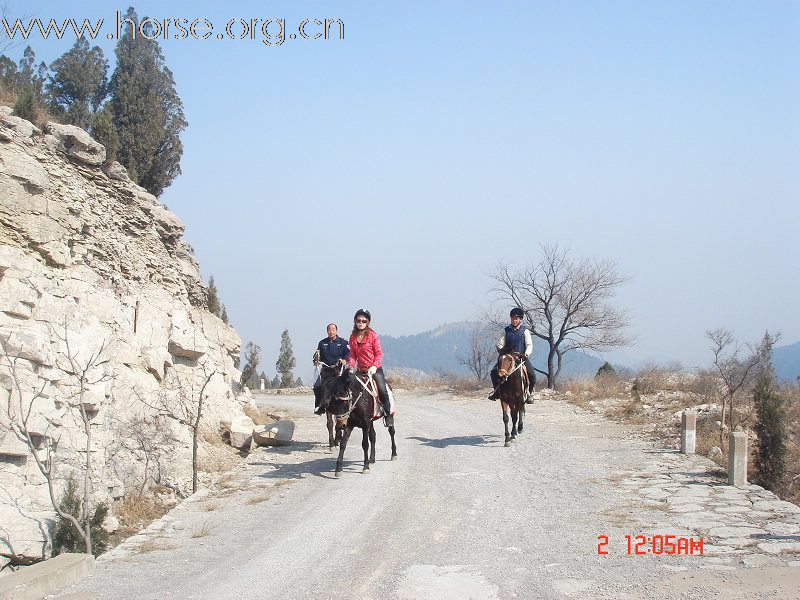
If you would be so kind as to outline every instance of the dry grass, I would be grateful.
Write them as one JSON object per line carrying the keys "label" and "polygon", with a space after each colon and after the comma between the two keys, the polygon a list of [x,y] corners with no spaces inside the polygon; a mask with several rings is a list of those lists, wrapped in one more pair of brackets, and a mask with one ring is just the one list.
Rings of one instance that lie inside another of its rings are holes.
{"label": "dry grass", "polygon": [[281,418],[261,408],[249,404],[245,404],[243,407],[243,412],[252,419],[255,425],[263,425],[270,424],[279,420]]}
{"label": "dry grass", "polygon": [[247,505],[255,505],[267,501],[271,499],[271,495],[267,494],[263,494],[261,495],[255,496],[247,500]]}
{"label": "dry grass", "polygon": [[148,496],[139,497],[137,494],[125,495],[122,500],[115,502],[112,507],[112,513],[118,518],[120,526],[113,536],[112,544],[116,545],[124,539],[146,527],[154,521],[160,518],[169,511],[169,507]]}
{"label": "dry grass", "polygon": [[199,538],[206,537],[211,534],[211,530],[209,526],[208,521],[205,521],[199,530],[195,530],[191,535],[191,538]]}
{"label": "dry grass", "polygon": [[631,518],[630,512],[625,512],[618,509],[609,508],[603,511],[603,515],[609,524],[617,528],[623,529],[638,524],[635,520]]}
{"label": "dry grass", "polygon": [[212,512],[218,510],[220,507],[220,505],[216,503],[210,503],[206,504],[202,504],[202,510],[206,512]]}

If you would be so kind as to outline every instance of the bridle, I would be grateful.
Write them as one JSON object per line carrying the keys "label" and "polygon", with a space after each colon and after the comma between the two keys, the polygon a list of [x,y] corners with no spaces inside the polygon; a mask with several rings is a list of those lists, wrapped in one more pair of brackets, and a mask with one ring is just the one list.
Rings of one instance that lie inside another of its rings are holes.
{"label": "bridle", "polygon": [[343,402],[348,401],[348,410],[344,413],[340,415],[335,415],[337,422],[343,422],[352,413],[365,391],[372,396],[377,396],[377,389],[376,384],[371,375],[369,375],[366,384],[360,377],[356,376],[356,381],[364,388],[354,399],[349,387],[347,396],[341,397],[335,396],[336,399]]}

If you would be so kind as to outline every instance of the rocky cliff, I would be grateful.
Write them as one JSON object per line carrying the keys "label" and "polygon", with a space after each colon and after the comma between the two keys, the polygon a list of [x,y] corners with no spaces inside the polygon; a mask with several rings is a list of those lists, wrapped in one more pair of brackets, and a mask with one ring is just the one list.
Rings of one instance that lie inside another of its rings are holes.
{"label": "rocky cliff", "polygon": [[[92,501],[106,503],[140,487],[150,479],[184,492],[191,486],[191,438],[186,425],[157,413],[178,412],[178,403],[194,402],[208,373],[202,428],[216,436],[221,421],[239,417],[248,396],[239,396],[235,359],[240,353],[240,339],[235,330],[207,311],[204,287],[190,246],[181,239],[184,229],[181,221],[150,194],[132,182],[121,164],[104,165],[105,149],[80,128],[50,123],[42,131],[0,106],[0,339],[4,347],[0,354],[0,554],[13,544],[13,553],[39,555],[47,549],[47,532],[54,516],[45,481],[26,445],[12,430],[11,423],[27,417],[27,429],[43,457],[51,447],[57,493],[61,493],[70,473],[81,477],[87,449],[82,413],[89,419]],[[80,370],[91,362],[93,366],[86,375],[82,394]],[[214,447],[202,445],[200,462]]]}

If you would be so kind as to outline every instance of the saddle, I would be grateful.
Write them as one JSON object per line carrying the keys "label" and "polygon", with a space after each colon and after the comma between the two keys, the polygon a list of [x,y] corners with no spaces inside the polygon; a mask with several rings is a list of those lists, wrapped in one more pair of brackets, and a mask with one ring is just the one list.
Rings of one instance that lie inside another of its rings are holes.
{"label": "saddle", "polygon": [[[372,421],[378,420],[386,416],[382,404],[379,400],[379,397],[377,387],[372,380],[367,379],[366,383],[359,375],[359,379],[360,379],[365,392],[369,394],[372,405]],[[388,383],[386,385],[390,408],[390,416],[394,416],[396,412],[395,407],[395,402],[392,389]]]}

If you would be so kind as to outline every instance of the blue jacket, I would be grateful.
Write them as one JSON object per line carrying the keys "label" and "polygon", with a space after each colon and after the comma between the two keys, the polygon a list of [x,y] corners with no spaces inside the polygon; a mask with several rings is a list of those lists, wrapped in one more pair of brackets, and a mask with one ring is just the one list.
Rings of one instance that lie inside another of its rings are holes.
{"label": "blue jacket", "polygon": [[335,365],[340,359],[349,360],[350,355],[349,346],[347,341],[338,336],[332,341],[327,337],[321,340],[318,345],[319,360],[328,365]]}

